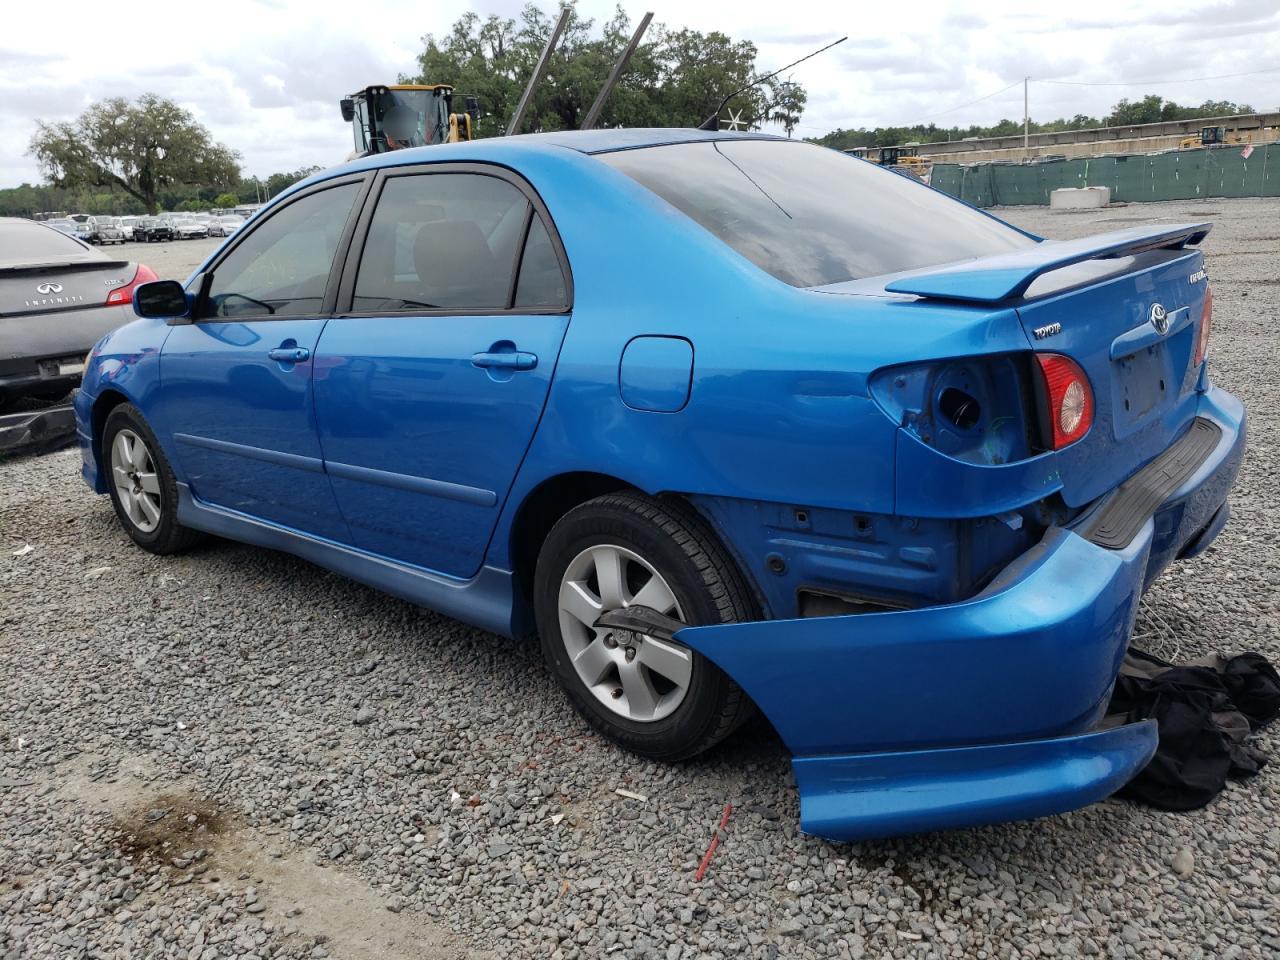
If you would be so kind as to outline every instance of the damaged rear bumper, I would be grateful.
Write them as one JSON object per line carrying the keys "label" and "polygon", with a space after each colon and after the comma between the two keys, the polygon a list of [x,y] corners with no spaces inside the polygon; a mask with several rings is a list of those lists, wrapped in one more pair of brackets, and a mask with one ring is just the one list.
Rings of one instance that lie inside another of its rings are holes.
{"label": "damaged rear bumper", "polygon": [[[1214,442],[1203,444],[1203,433],[1188,437],[1204,447],[1171,484],[1163,481],[1126,542],[1098,543],[1102,503],[1073,529],[1053,528],[979,595],[961,603],[903,611],[686,628],[676,638],[711,659],[748,692],[792,751],[804,831],[836,840],[852,840],[1034,817],[1070,810],[1106,797],[1143,768],[1156,748],[1156,730],[1150,722],[1099,730],[1144,589],[1166,564],[1180,554],[1201,551],[1221,528],[1226,499],[1244,451],[1244,410],[1237,400],[1216,389],[1202,397],[1200,416],[1216,428]],[[1140,470],[1138,480],[1172,476],[1168,462]]]}

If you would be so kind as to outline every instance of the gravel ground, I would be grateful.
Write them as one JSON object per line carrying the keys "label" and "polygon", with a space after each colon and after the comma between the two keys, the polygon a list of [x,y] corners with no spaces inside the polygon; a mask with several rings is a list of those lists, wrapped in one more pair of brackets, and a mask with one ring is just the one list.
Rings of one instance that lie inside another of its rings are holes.
{"label": "gravel ground", "polygon": [[[784,749],[759,720],[711,755],[677,767],[645,763],[594,737],[564,703],[532,647],[508,642],[370,591],[284,555],[218,541],[179,558],[159,559],[128,545],[106,499],[88,495],[77,477],[75,450],[0,465],[0,958],[441,957],[1039,957],[1260,957],[1280,955],[1280,765],[1229,789],[1208,809],[1169,815],[1115,800],[1036,822],[846,846],[803,837],[796,831],[797,803]],[[1205,559],[1170,571],[1151,591],[1143,624],[1154,643],[1189,654],[1255,649],[1280,662],[1278,481],[1276,340],[1280,317],[1280,201],[1221,201],[1123,207],[1080,215],[1016,209],[1002,215],[1049,237],[1080,236],[1119,223],[1206,218],[1217,224],[1205,247],[1215,293],[1214,376],[1251,405],[1250,454],[1233,500],[1234,521]],[[735,809],[705,881],[694,882],[694,869],[728,800]]]}

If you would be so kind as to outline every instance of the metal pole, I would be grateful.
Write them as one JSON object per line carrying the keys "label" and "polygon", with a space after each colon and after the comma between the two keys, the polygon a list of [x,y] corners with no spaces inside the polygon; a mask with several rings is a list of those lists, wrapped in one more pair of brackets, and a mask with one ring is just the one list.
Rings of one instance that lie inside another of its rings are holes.
{"label": "metal pole", "polygon": [[1024,77],[1024,163],[1029,163],[1029,77]]}
{"label": "metal pole", "polygon": [[615,64],[580,126],[583,131],[594,128],[605,103],[620,78],[652,19],[654,13],[646,12],[619,59]]}
{"label": "metal pole", "polygon": [[506,131],[506,135],[512,135],[518,132],[532,98],[535,89],[541,82],[546,72],[551,57],[572,12],[572,7],[567,6],[561,10],[561,14],[536,65],[532,75]]}

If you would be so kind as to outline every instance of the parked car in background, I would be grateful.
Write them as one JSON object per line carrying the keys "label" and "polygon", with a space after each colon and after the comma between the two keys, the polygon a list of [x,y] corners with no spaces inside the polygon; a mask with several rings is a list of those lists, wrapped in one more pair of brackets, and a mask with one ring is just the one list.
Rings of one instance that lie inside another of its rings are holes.
{"label": "parked car in background", "polygon": [[95,227],[95,222],[91,218],[83,220],[73,220],[73,235],[78,239],[91,244],[93,234]]}
{"label": "parked car in background", "polygon": [[204,238],[209,235],[208,227],[200,221],[190,217],[184,217],[174,219],[172,226],[175,239],[186,240]]}
{"label": "parked car in background", "polygon": [[127,216],[119,218],[119,225],[127,241],[133,241],[133,227],[139,218],[135,216]]}
{"label": "parked car in background", "polygon": [[69,218],[57,218],[45,221],[46,225],[60,232],[69,236],[75,236],[75,222]]}
{"label": "parked car in background", "polygon": [[136,286],[157,277],[147,266],[115,259],[46,224],[15,218],[0,218],[0,408],[19,398],[54,399],[65,394],[80,381],[86,352],[107,332],[132,320],[131,297]]}
{"label": "parked car in background", "polygon": [[626,129],[519,136],[383,153],[325,171],[277,197],[181,283],[166,280],[137,288],[135,321],[97,345],[75,403],[85,481],[111,499],[124,533],[145,550],[172,554],[205,532],[285,551],[499,634],[538,634],[549,669],[587,723],[635,754],[665,762],[694,756],[731,735],[758,707],[791,751],[804,830],[841,841],[1057,814],[1109,796],[1148,764],[1157,746],[1156,723],[1104,716],[1144,591],[1170,563],[1199,556],[1223,530],[1246,436],[1243,404],[1213,383],[1207,365],[1213,301],[1199,248],[1209,223],[1145,225],[1072,241],[1045,241],[891,170],[812,144],[748,133]]}
{"label": "parked car in background", "polygon": [[210,223],[209,228],[210,236],[225,237],[233,235],[238,228],[244,224],[244,219],[236,216],[223,216]]}
{"label": "parked car in background", "polygon": [[96,218],[93,224],[90,236],[90,242],[100,245],[121,244],[125,243],[126,239],[123,231],[113,218]]}
{"label": "parked car in background", "polygon": [[135,242],[149,242],[168,241],[173,239],[172,229],[168,222],[158,217],[143,217],[136,221],[133,228]]}

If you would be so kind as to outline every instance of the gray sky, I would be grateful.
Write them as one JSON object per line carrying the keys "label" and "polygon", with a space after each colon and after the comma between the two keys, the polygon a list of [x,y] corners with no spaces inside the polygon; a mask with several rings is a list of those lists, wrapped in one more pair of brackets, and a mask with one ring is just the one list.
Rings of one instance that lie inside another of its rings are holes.
{"label": "gray sky", "polygon": [[[1280,110],[1280,4],[1275,0],[1077,0],[1068,4],[1004,0],[977,3],[792,0],[786,4],[721,0],[627,0],[633,23],[649,8],[667,26],[722,31],[758,44],[760,69],[773,69],[845,33],[849,41],[792,72],[810,94],[799,135],[819,135],[833,128],[903,124],[933,120],[942,125],[994,122],[1002,117],[1022,117],[1022,76],[1094,83],[1195,78],[1271,70],[1258,75],[1183,82],[1145,82],[1130,86],[1031,84],[1031,115],[1039,120],[1082,113],[1099,116],[1117,99],[1155,93],[1188,104],[1213,98],[1246,101],[1261,110]],[[0,187],[40,178],[26,150],[37,120],[69,120],[99,97],[157,92],[183,104],[222,142],[240,152],[246,176],[340,162],[351,148],[348,128],[341,121],[336,101],[345,93],[413,69],[424,33],[442,34],[464,10],[515,16],[523,0],[305,0],[226,0],[201,6],[186,0],[125,0],[113,8],[102,0],[74,0],[54,5],[14,2],[8,6],[0,39]],[[612,13],[614,0],[580,0],[580,10],[600,22]],[[978,103],[965,104],[1015,82],[1018,86]]]}

